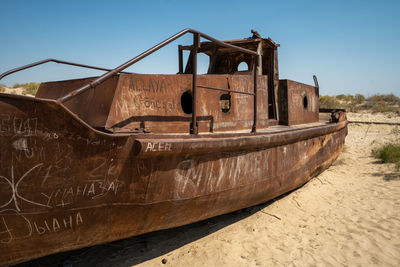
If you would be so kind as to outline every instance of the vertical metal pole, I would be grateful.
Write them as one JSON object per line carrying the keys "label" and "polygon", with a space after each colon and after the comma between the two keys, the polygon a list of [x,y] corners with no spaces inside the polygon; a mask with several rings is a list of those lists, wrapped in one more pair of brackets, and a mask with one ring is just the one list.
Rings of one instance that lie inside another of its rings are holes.
{"label": "vertical metal pole", "polygon": [[257,71],[259,58],[258,56],[254,56],[253,76],[254,94],[253,113],[254,117],[253,122],[252,133],[256,133],[257,127]]}
{"label": "vertical metal pole", "polygon": [[313,75],[313,78],[315,86],[315,92],[317,97],[319,97],[319,85],[316,75]]}
{"label": "vertical metal pole", "polygon": [[192,101],[192,120],[190,132],[192,134],[198,134],[197,113],[196,102],[197,104],[197,56],[199,44],[200,37],[198,33],[194,33],[193,35],[193,39],[192,60],[192,69],[193,73],[192,86],[192,92],[193,96]]}
{"label": "vertical metal pole", "polygon": [[178,49],[179,65],[179,74],[183,74],[183,55],[182,46],[180,45],[178,45]]}

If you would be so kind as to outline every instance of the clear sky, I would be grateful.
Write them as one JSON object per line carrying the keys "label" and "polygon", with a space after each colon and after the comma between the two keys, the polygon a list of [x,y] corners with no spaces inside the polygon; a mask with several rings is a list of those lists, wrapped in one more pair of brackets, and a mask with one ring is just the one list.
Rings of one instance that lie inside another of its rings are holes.
{"label": "clear sky", "polygon": [[[341,1],[337,0],[303,1],[216,1],[180,1],[176,0],[164,1],[159,0],[135,1],[39,1],[0,0],[0,73],[41,59],[52,58],[111,68],[119,65],[184,28],[193,28],[221,40],[236,39],[251,36],[250,30],[255,29],[264,37],[270,37],[282,46],[278,49],[280,78],[294,80],[313,85],[312,75],[317,74],[322,95],[352,94],[361,93],[368,96],[378,93],[384,94],[393,93],[400,97],[400,0],[388,1]],[[66,79],[97,75],[101,73],[80,68],[68,67],[53,63],[8,76],[0,82],[9,86],[19,83]],[[188,36],[177,41],[129,69],[130,71],[142,73],[176,73],[178,69],[177,44],[190,44],[192,38]]]}

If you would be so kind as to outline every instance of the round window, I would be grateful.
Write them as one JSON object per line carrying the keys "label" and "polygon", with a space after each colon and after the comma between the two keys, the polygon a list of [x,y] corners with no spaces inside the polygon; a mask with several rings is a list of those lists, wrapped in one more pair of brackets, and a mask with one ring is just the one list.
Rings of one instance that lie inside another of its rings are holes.
{"label": "round window", "polygon": [[229,112],[229,111],[231,107],[231,95],[227,94],[222,94],[220,98],[220,105],[222,112],[226,113]]}
{"label": "round window", "polygon": [[308,106],[308,100],[307,96],[304,96],[303,101],[303,105],[306,110]]}
{"label": "round window", "polygon": [[192,96],[190,92],[188,90],[181,95],[181,104],[182,110],[183,110],[185,114],[192,114]]}
{"label": "round window", "polygon": [[237,68],[237,71],[248,71],[249,69],[248,65],[247,63],[243,61],[243,62],[240,63]]}

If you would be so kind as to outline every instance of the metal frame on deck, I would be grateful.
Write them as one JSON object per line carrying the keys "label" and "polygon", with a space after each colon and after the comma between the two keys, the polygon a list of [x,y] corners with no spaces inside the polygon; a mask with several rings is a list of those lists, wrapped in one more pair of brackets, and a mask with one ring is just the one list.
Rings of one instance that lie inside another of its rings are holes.
{"label": "metal frame on deck", "polygon": [[[189,133],[197,135],[198,133],[197,112],[196,108],[197,104],[197,88],[201,88],[248,95],[253,95],[254,100],[253,107],[254,116],[253,120],[252,132],[255,133],[257,129],[257,68],[259,64],[259,58],[257,52],[220,41],[196,30],[190,29],[185,29],[170,37],[137,56],[119,66],[114,69],[109,69],[69,62],[53,59],[49,59],[37,62],[10,70],[0,75],[0,80],[4,77],[15,72],[19,71],[49,62],[53,62],[70,65],[106,71],[108,71],[93,81],[57,99],[58,104],[62,104],[80,94],[91,88],[93,88],[119,73],[127,73],[122,71],[163,47],[175,40],[188,33],[193,34],[192,57],[191,59],[193,68],[192,75],[192,95],[193,99],[192,104],[192,119]],[[200,37],[208,40],[223,47],[231,48],[238,51],[249,54],[255,57],[253,69],[254,83],[254,92],[252,93],[206,86],[200,85],[197,84],[197,59],[198,49],[200,46]],[[179,73],[183,73],[183,67],[182,46],[178,46],[179,56]]]}

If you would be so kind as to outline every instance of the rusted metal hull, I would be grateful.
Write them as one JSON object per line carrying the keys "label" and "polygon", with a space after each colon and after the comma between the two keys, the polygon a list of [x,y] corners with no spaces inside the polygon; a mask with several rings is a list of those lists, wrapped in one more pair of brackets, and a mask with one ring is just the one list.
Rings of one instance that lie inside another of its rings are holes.
{"label": "rusted metal hull", "polygon": [[305,126],[276,128],[255,134],[215,134],[207,136],[179,135],[107,134],[94,130],[55,101],[0,94],[0,144],[2,149],[0,156],[0,252],[1,265],[17,263],[49,254],[107,242],[157,230],[183,225],[265,202],[273,198],[300,186],[329,166],[336,158],[343,147],[347,129],[347,121],[343,119],[336,123],[316,123]]}

